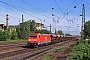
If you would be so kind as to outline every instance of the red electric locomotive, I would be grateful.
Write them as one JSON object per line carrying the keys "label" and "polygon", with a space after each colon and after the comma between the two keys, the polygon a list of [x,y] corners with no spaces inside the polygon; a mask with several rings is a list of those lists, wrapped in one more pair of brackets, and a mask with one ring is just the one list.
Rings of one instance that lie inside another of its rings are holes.
{"label": "red electric locomotive", "polygon": [[50,43],[51,43],[51,38],[49,34],[45,34],[35,33],[31,33],[30,35],[29,33],[28,42],[29,47],[30,46],[34,46],[38,47],[40,45],[46,45]]}

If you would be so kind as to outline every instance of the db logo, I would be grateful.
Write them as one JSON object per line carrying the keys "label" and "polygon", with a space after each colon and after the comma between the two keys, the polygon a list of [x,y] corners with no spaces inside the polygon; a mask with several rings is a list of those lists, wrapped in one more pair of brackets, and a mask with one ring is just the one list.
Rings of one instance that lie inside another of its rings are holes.
{"label": "db logo", "polygon": [[45,37],[46,42],[47,41],[47,37]]}

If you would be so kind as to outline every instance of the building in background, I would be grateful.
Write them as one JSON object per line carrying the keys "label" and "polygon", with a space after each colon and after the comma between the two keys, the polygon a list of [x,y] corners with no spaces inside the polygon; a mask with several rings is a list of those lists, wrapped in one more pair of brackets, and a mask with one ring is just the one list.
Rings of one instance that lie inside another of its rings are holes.
{"label": "building in background", "polygon": [[4,30],[4,24],[0,24],[0,30]]}
{"label": "building in background", "polygon": [[39,30],[43,30],[44,28],[44,24],[40,23],[35,23],[36,29]]}
{"label": "building in background", "polygon": [[12,30],[15,30],[16,32],[16,27],[18,26],[14,25],[11,25],[8,27]]}
{"label": "building in background", "polygon": [[[6,27],[4,24],[0,24],[0,30],[5,30],[6,29],[10,28],[11,31],[14,30],[16,31],[16,27],[18,26],[14,25],[9,25],[8,28],[7,28],[7,24]],[[36,29],[39,30],[43,30],[44,28],[44,24],[40,23],[35,23]]]}

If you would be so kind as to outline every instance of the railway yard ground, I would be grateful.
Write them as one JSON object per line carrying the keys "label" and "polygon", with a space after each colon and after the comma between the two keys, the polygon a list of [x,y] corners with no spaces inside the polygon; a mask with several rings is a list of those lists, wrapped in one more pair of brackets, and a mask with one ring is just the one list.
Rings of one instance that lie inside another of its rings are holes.
{"label": "railway yard ground", "polygon": [[32,48],[28,47],[26,42],[22,42],[18,43],[20,42],[16,43],[15,42],[13,43],[6,43],[0,44],[0,60],[53,60],[51,59],[56,60],[63,60],[67,59],[68,60],[67,56],[70,52],[70,50],[75,44],[76,46],[77,40],[67,40],[69,41],[65,41],[58,43],[50,45],[38,47],[39,48]]}

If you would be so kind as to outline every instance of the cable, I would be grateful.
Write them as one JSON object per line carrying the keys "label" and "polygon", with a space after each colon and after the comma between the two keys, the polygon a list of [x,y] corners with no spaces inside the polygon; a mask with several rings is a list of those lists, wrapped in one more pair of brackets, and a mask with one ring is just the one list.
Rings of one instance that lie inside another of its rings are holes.
{"label": "cable", "polygon": [[69,8],[73,5],[76,0],[74,0],[71,4],[66,10],[64,13],[67,11],[68,11]]}
{"label": "cable", "polygon": [[90,7],[85,11],[86,13],[90,8]]}
{"label": "cable", "polygon": [[[50,13],[44,10],[33,5],[23,0],[20,0],[23,2],[31,6],[43,11],[48,13],[49,14],[53,14],[51,13]],[[57,15],[56,17],[58,17]],[[55,17],[54,16],[54,18],[55,18]],[[60,18],[61,18],[61,17],[60,16]]]}
{"label": "cable", "polygon": [[75,7],[68,12],[68,14],[72,12],[74,8],[76,8],[83,0],[82,0],[75,6],[73,6]]}
{"label": "cable", "polygon": [[[12,18],[21,19],[21,18],[16,17],[8,15]],[[0,13],[1,15],[0,16],[1,16],[5,17],[6,14],[4,14]]]}
{"label": "cable", "polygon": [[54,0],[54,1],[58,7],[60,11],[62,14],[63,15],[64,15],[61,9],[57,3],[56,0]]}
{"label": "cable", "polygon": [[90,3],[86,5],[87,8],[90,4]]}
{"label": "cable", "polygon": [[62,0],[63,5],[64,5],[66,11],[66,7],[63,1],[64,0]]}
{"label": "cable", "polygon": [[[11,7],[24,13],[31,16],[36,18],[40,20],[43,20],[30,14],[24,11],[19,9],[20,8],[15,8],[17,7],[13,5],[2,1],[0,1],[0,2],[5,4]],[[49,23],[48,21],[47,23]]]}
{"label": "cable", "polygon": [[[4,14],[0,13],[0,16],[5,17],[6,14]],[[12,18],[16,18],[17,17],[9,16]],[[0,21],[0,22],[5,23],[5,22]],[[8,24],[12,24],[14,23],[10,23]],[[17,19],[19,19],[18,17]]]}
{"label": "cable", "polygon": [[[22,2],[33,7],[38,9],[42,11],[52,15],[52,13],[46,11],[40,8],[33,5],[29,3],[24,0],[21,0]],[[60,17],[58,16],[54,15],[57,17]]]}
{"label": "cable", "polygon": [[[75,8],[84,0],[81,0],[76,6],[75,5],[73,9],[72,9],[68,12],[66,13],[68,14],[64,15],[64,17],[62,19],[67,15],[71,13],[72,12],[74,8]],[[73,2],[69,7],[75,2],[74,0]],[[68,20],[67,19],[67,21],[68,21]]]}
{"label": "cable", "polygon": [[21,7],[20,7],[10,4],[11,5],[16,7],[20,9],[21,9],[32,12],[33,13],[38,14],[42,16],[44,16],[48,18],[53,19],[45,15],[43,15],[39,13],[34,12],[30,10],[25,9]]}
{"label": "cable", "polygon": [[0,1],[0,2],[5,4],[11,7],[24,13],[31,16],[36,18],[39,19],[41,18],[39,18],[34,16],[24,11],[19,9],[14,6],[2,1]]}
{"label": "cable", "polygon": [[0,16],[5,17],[5,14],[1,14],[0,12]]}
{"label": "cable", "polygon": [[58,7],[60,11],[64,17],[61,19],[65,18],[68,22],[68,20],[63,13],[56,1],[54,0],[54,1]]}
{"label": "cable", "polygon": [[[0,16],[5,17],[5,15],[0,13]],[[6,22],[0,21],[1,24],[1,22],[4,23]]]}
{"label": "cable", "polygon": [[[85,7],[86,9],[90,4],[90,3]],[[89,6],[88,10],[87,8],[85,12],[89,10],[90,8]]]}

